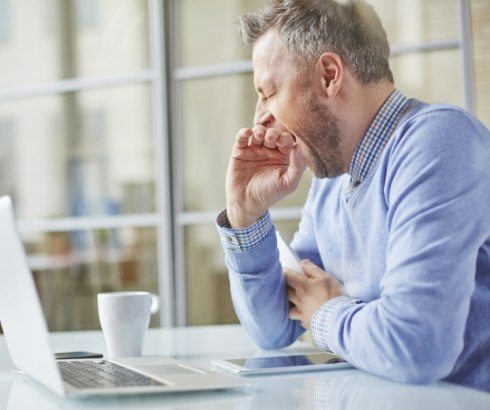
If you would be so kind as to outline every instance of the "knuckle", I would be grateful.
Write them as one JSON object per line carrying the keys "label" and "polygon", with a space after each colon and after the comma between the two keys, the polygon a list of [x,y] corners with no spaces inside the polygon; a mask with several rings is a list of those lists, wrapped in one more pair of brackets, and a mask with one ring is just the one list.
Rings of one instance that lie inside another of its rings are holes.
{"label": "knuckle", "polygon": [[278,131],[274,128],[268,128],[266,132],[266,136],[270,136],[276,138],[279,136]]}

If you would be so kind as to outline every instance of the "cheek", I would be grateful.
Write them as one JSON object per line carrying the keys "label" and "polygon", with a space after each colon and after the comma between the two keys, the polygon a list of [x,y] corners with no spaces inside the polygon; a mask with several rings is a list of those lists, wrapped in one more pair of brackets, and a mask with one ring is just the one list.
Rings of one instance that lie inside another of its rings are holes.
{"label": "cheek", "polygon": [[294,119],[296,112],[296,106],[295,108],[287,98],[272,98],[269,104],[269,108],[271,112],[280,124],[283,124],[286,128],[292,132],[296,125]]}
{"label": "cheek", "polygon": [[286,109],[282,110],[277,110],[275,116],[275,117],[280,125],[280,129],[283,131],[286,131],[293,134],[295,136],[301,135],[303,126],[302,127],[303,121],[301,120],[301,116],[298,116],[296,111],[290,105]]}

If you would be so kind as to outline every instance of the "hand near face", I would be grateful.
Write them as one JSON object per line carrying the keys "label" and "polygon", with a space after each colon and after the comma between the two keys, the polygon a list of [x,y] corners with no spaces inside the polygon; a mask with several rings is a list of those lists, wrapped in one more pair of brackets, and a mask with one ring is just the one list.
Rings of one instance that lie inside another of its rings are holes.
{"label": "hand near face", "polygon": [[287,287],[288,299],[292,305],[289,312],[289,317],[294,320],[299,320],[305,329],[310,329],[313,315],[325,302],[337,296],[346,295],[341,283],[332,275],[324,271],[316,265],[307,260],[301,260],[301,266],[304,276],[287,269],[284,270]]}
{"label": "hand near face", "polygon": [[254,223],[275,203],[295,190],[305,169],[305,163],[297,145],[292,135],[278,128],[267,128],[262,125],[256,125],[252,129],[246,128],[240,130],[236,137],[229,164],[226,181],[227,215],[232,227],[237,228],[248,227]]}

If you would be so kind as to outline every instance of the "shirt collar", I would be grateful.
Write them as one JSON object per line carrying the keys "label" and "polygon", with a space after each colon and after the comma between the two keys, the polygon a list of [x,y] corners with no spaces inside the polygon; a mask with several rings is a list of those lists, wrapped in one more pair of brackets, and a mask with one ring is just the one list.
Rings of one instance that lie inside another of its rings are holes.
{"label": "shirt collar", "polygon": [[349,173],[351,176],[351,181],[356,185],[362,182],[376,161],[392,134],[401,117],[408,110],[408,99],[396,88],[386,100],[375,116],[356,149],[350,164]]}

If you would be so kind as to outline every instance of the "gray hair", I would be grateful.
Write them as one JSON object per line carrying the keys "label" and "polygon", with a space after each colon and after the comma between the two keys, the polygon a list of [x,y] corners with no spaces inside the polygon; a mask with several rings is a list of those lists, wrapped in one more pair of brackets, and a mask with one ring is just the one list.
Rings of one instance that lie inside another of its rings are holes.
{"label": "gray hair", "polygon": [[350,0],[340,4],[332,0],[268,0],[264,8],[241,15],[238,20],[238,29],[247,47],[252,49],[256,41],[267,32],[272,30],[276,31],[294,61],[310,63],[317,60],[324,52],[332,52],[338,55],[351,69],[356,78],[364,84],[375,83],[385,78],[393,83],[393,76],[389,66],[389,56],[390,50],[386,34],[380,20],[373,7],[360,0]]}

